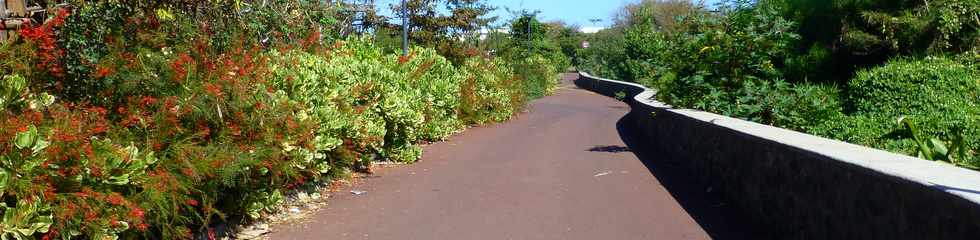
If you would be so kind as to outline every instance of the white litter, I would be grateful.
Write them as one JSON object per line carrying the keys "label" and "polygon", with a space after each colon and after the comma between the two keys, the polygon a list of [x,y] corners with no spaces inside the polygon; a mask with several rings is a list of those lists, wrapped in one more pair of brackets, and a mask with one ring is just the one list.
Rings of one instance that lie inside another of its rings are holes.
{"label": "white litter", "polygon": [[612,171],[604,171],[606,172],[602,172],[594,175],[594,177],[598,177],[608,175],[612,173]]}
{"label": "white litter", "polygon": [[364,191],[356,190],[353,190],[352,189],[351,194],[356,195],[362,195],[368,192]]}

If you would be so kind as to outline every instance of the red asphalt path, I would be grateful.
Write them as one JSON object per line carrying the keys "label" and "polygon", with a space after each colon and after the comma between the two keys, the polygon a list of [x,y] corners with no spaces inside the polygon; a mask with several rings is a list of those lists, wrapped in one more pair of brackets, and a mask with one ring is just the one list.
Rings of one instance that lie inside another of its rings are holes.
{"label": "red asphalt path", "polygon": [[527,112],[508,122],[470,129],[446,141],[425,147],[423,160],[417,164],[376,170],[376,174],[353,187],[368,193],[356,196],[342,192],[328,201],[328,205],[303,223],[274,227],[270,239],[711,239],[708,234],[633,153],[625,150],[625,145],[617,130],[617,123],[628,111],[628,106],[613,99],[575,88],[570,82],[577,76],[568,74],[557,94],[531,102]]}

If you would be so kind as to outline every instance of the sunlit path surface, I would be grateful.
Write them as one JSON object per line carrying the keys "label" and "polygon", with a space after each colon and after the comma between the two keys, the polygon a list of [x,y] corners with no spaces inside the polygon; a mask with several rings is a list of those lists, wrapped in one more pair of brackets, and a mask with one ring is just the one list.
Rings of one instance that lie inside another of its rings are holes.
{"label": "sunlit path surface", "polygon": [[[577,76],[569,74],[556,94],[533,102],[527,112],[506,123],[471,129],[446,141],[426,147],[422,162],[412,165],[382,169],[355,188],[368,192],[362,195],[339,194],[321,211],[303,223],[275,227],[270,239],[712,239],[740,239],[749,237],[740,217],[734,216],[719,202],[677,200],[696,198],[706,190],[661,176],[650,162],[641,160],[626,144],[617,123],[629,110],[628,106],[615,100],[575,88],[570,82]],[[680,183],[675,186],[660,181]]]}

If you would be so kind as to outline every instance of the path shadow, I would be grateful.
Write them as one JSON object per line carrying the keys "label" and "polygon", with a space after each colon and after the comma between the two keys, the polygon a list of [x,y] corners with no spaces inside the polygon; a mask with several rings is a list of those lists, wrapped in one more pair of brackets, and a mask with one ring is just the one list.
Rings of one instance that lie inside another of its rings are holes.
{"label": "path shadow", "polygon": [[701,226],[712,239],[726,240],[731,239],[773,239],[772,234],[764,231],[760,225],[752,222],[748,214],[734,206],[720,195],[707,183],[694,178],[688,169],[683,168],[677,161],[661,158],[652,149],[649,141],[637,135],[640,131],[633,123],[632,118],[639,117],[635,114],[629,113],[617,122],[617,129],[622,140],[633,152],[694,220]]}
{"label": "path shadow", "polygon": [[610,146],[596,146],[587,150],[587,151],[592,152],[599,152],[614,153],[631,152],[630,148],[622,146],[608,145]]}

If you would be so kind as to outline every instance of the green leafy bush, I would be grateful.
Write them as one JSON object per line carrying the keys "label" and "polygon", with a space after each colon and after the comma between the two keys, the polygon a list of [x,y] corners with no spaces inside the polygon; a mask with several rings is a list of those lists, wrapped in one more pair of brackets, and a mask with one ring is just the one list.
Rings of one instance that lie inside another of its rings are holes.
{"label": "green leafy bush", "polygon": [[504,60],[478,57],[467,60],[462,68],[466,77],[461,84],[461,101],[459,109],[460,119],[466,123],[481,124],[488,122],[507,120],[523,106],[525,99],[522,86],[509,65]]}
{"label": "green leafy bush", "polygon": [[[608,39],[593,45],[602,47],[580,50],[577,55],[579,68],[603,76],[637,82],[658,90],[658,99],[679,107],[694,108],[773,125],[930,159],[943,160],[975,169],[977,165],[979,115],[980,63],[975,43],[980,41],[977,18],[978,1],[949,0],[932,2],[911,1],[770,1],[730,1],[719,5],[716,12],[708,12],[701,6],[665,8],[670,2],[647,1],[628,5],[614,28],[592,35],[589,39]],[[853,70],[873,66],[867,70]]]}
{"label": "green leafy bush", "polygon": [[980,94],[980,85],[978,71],[963,64],[945,57],[929,57],[921,60],[905,59],[894,60],[881,67],[858,72],[857,76],[851,81],[848,87],[848,99],[852,106],[853,110],[856,114],[879,113],[889,114],[895,116],[924,113],[933,114],[954,114],[963,115],[977,112],[977,98]]}
{"label": "green leafy bush", "polygon": [[541,55],[533,55],[529,57],[513,63],[514,69],[517,76],[521,77],[524,91],[528,99],[536,99],[553,93],[557,88],[561,73],[549,59]]}
{"label": "green leafy bush", "polygon": [[353,171],[369,169],[371,161],[382,159],[409,162],[420,159],[422,142],[443,139],[468,124],[505,120],[524,104],[528,87],[542,93],[554,88],[558,55],[539,54],[529,62],[532,81],[521,81],[508,63],[498,59],[464,59],[467,65],[457,67],[431,49],[414,49],[412,56],[387,55],[368,41],[357,39],[324,47],[321,42],[331,39],[329,28],[335,2],[274,0],[270,1],[151,2],[73,1],[70,8],[51,9],[52,15],[43,25],[22,27],[13,39],[0,44],[0,130],[0,238],[89,239],[189,239],[196,233],[208,233],[217,221],[251,221],[275,209],[287,191],[315,182],[350,176]]}
{"label": "green leafy bush", "polygon": [[406,94],[407,100],[421,105],[425,118],[419,134],[419,139],[428,140],[441,140],[462,129],[463,124],[458,118],[457,110],[460,104],[460,85],[464,77],[450,61],[439,55],[435,50],[419,48],[415,48],[408,57],[388,56],[387,61],[394,66],[395,71],[400,74],[400,81],[394,81],[392,86],[404,92],[401,96]]}
{"label": "green leafy bush", "polygon": [[[945,140],[951,140],[962,136],[971,156],[980,148],[980,140],[976,136],[980,111],[977,100],[980,96],[980,71],[976,68],[945,57],[929,57],[921,60],[909,59],[893,60],[884,66],[859,72],[850,83],[848,90],[848,100],[854,115],[879,117],[892,120],[880,123],[899,130],[905,128],[895,123],[896,119],[903,117],[914,119],[921,134]],[[912,134],[906,131],[892,136],[884,135],[878,136],[884,139],[908,139]],[[914,151],[915,147],[907,143],[897,148],[904,152]]]}
{"label": "green leafy bush", "polygon": [[773,106],[774,116],[774,125],[806,132],[811,131],[814,126],[829,121],[838,117],[842,114],[842,106],[837,88],[832,86],[808,84],[796,84],[790,88],[785,97],[781,97]]}
{"label": "green leafy bush", "polygon": [[617,29],[606,29],[590,35],[586,38],[590,46],[587,48],[578,49],[576,53],[576,67],[581,71],[587,72],[594,75],[617,79],[631,80],[632,76],[627,75],[625,61],[627,61],[623,36],[621,30]]}

